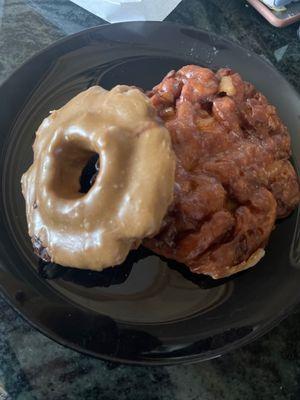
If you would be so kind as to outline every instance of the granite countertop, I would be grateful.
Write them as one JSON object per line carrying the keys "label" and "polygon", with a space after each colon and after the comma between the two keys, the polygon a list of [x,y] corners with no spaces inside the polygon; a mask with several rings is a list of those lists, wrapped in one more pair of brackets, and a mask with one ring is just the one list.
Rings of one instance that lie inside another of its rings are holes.
{"label": "granite countertop", "polygon": [[[164,367],[133,367],[96,360],[60,346],[31,327],[0,298],[0,399],[102,399],[165,399],[237,400],[268,399],[300,399],[300,314],[296,311],[270,333],[254,343],[221,358],[195,365]],[[297,35],[297,24],[281,30],[272,27],[243,0],[183,0],[167,19],[206,29],[233,39],[271,61],[300,92],[300,41]],[[67,0],[0,0],[0,78],[1,82],[28,57],[61,37],[105,22]]]}

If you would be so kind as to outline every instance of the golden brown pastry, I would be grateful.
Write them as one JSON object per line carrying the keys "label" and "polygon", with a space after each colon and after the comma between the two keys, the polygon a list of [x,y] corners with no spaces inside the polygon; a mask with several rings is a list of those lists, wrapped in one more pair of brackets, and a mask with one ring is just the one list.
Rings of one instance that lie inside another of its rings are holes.
{"label": "golden brown pastry", "polygon": [[174,201],[165,219],[163,227],[156,237],[145,240],[144,244],[157,253],[185,264],[195,273],[203,273],[219,279],[254,265],[265,254],[263,250],[268,240],[276,219],[288,215],[297,205],[300,199],[298,178],[289,160],[291,154],[290,139],[287,129],[278,116],[274,107],[268,103],[267,99],[250,84],[242,80],[240,75],[228,69],[222,69],[215,73],[208,69],[193,65],[182,67],[178,72],[172,71],[149,94],[152,103],[165,123],[171,135],[173,145],[177,158]]}
{"label": "golden brown pastry", "polygon": [[[22,178],[22,188],[26,203],[26,209],[29,232],[38,255],[44,259],[66,266],[96,270],[122,263],[132,247],[138,246],[141,240],[158,232],[167,210],[173,199],[175,160],[168,131],[159,121],[149,99],[138,89],[126,86],[117,86],[110,91],[94,86],[78,95],[60,109],[51,113],[42,123],[37,132],[33,147],[34,155],[34,162]],[[87,193],[80,193],[80,174],[88,161],[94,154],[99,154],[100,170],[93,185]]]}

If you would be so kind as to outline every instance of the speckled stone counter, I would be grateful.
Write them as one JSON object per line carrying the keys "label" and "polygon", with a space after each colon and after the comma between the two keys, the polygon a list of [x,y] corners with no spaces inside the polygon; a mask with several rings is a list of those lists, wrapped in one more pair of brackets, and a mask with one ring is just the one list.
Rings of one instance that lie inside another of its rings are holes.
{"label": "speckled stone counter", "polygon": [[[153,368],[121,365],[96,360],[62,347],[39,333],[22,320],[4,301],[0,299],[0,399],[52,399],[102,399],[134,399],[217,400],[300,399],[300,313],[295,312],[270,333],[254,343],[221,358],[195,365]],[[206,29],[233,39],[271,61],[299,91],[300,89],[300,41],[297,35],[297,25],[280,30],[272,27],[243,0],[183,0],[167,19]],[[105,22],[67,0],[0,0],[0,82],[4,79],[28,57],[61,37]]]}

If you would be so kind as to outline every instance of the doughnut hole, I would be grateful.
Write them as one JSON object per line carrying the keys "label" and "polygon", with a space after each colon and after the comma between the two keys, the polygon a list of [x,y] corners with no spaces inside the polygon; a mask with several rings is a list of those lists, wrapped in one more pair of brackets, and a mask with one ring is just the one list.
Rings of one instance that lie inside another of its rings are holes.
{"label": "doughnut hole", "polygon": [[99,155],[96,153],[94,153],[83,168],[80,178],[80,193],[87,193],[93,185],[95,181],[99,171]]}
{"label": "doughnut hole", "polygon": [[96,175],[98,172],[96,168],[96,163],[98,164],[99,154],[89,148],[87,143],[76,141],[69,142],[65,141],[59,144],[61,145],[55,147],[52,154],[53,160],[53,172],[50,183],[49,189],[57,195],[55,196],[65,199],[75,199],[83,197],[90,189],[95,180]]}

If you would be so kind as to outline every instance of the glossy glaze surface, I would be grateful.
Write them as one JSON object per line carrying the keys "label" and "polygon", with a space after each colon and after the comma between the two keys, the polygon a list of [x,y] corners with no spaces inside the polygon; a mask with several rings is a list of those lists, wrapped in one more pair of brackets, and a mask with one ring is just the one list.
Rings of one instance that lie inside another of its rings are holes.
{"label": "glossy glaze surface", "polygon": [[296,208],[300,201],[300,189],[297,176],[289,160],[291,154],[290,137],[287,129],[279,118],[275,107],[250,83],[242,79],[240,74],[228,68],[220,69],[215,73],[210,69],[194,65],[186,65],[178,71],[170,71],[162,81],[149,92],[149,97],[163,119],[171,135],[173,146],[177,157],[176,172],[175,199],[167,214],[163,227],[157,236],[149,240],[145,240],[145,245],[156,253],[187,265],[192,272],[206,274],[216,278],[224,278],[255,265],[264,255],[264,248],[274,227],[276,218],[286,217]]}
{"label": "glossy glaze surface", "polygon": [[[49,116],[43,120],[37,131],[33,145],[34,161],[21,178],[22,191],[25,199],[28,229],[36,254],[46,261],[50,261],[66,266],[100,271],[105,268],[121,264],[126,258],[130,250],[138,247],[143,238],[155,235],[159,231],[163,219],[173,199],[175,156],[171,147],[170,134],[158,119],[149,99],[139,89],[123,85],[118,85],[108,91],[99,86],[94,86],[78,94],[59,110],[52,110]],[[90,179],[83,179],[83,173],[94,156],[98,156],[97,164],[98,172],[94,174],[94,182],[88,190],[83,190],[81,182],[89,183]]]}

